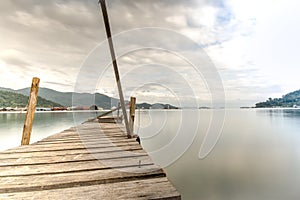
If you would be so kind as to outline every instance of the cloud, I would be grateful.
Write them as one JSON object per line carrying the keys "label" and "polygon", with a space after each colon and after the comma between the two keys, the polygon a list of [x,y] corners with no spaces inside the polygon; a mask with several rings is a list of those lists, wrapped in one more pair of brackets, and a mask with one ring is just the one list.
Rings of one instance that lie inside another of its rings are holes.
{"label": "cloud", "polygon": [[[107,2],[109,15],[113,34],[121,34],[126,31],[138,28],[151,27],[159,27],[179,33],[195,41],[198,45],[164,31],[128,35],[121,40],[115,40],[116,53],[120,58],[119,62],[121,74],[126,80],[124,86],[130,90],[134,89],[134,85],[141,84],[145,81],[162,83],[185,95],[186,87],[182,86],[182,80],[189,80],[191,85],[197,85],[193,90],[197,93],[196,98],[207,101],[210,97],[208,89],[205,85],[205,77],[199,78],[192,71],[189,65],[180,58],[173,55],[169,52],[149,50],[145,49],[123,55],[118,54],[125,48],[156,47],[162,45],[157,42],[157,38],[163,38],[166,42],[164,47],[180,51],[194,59],[199,59],[203,56],[197,48],[203,48],[212,61],[222,77],[228,99],[232,100],[242,96],[250,99],[254,99],[263,94],[256,91],[251,87],[261,88],[269,96],[298,87],[296,83],[298,73],[289,73],[289,71],[298,72],[297,52],[299,52],[298,28],[299,20],[297,9],[297,1],[293,0],[273,2],[269,1],[211,0],[153,0],[149,1],[131,0],[112,0]],[[99,90],[111,95],[117,95],[114,83],[112,69],[108,69],[101,77],[98,73],[103,64],[110,60],[108,49],[104,44],[104,50],[97,52],[90,57],[88,53],[106,38],[99,5],[97,0],[61,0],[43,1],[37,0],[11,1],[5,0],[0,2],[0,69],[5,72],[0,75],[2,87],[21,88],[31,80],[32,76],[41,76],[41,84],[63,91],[74,90],[83,66],[91,68],[80,79],[88,86],[90,91]],[[165,68],[171,69],[183,79],[177,82],[169,76]],[[20,81],[9,83],[7,75]],[[146,95],[148,90],[140,88],[139,93]],[[155,91],[160,96],[160,90],[153,88],[149,93]],[[155,66],[159,66],[163,69],[154,70]],[[89,81],[95,80],[96,84]],[[99,60],[99,56],[104,59]]]}
{"label": "cloud", "polygon": [[29,67],[30,65],[27,61],[23,59],[23,53],[15,50],[8,49],[0,53],[0,57],[3,62],[5,62],[6,65],[11,65],[15,67],[21,68],[25,68],[25,69]]}
{"label": "cloud", "polygon": [[69,84],[55,82],[52,82],[48,81],[49,82],[43,82],[46,84],[53,85],[51,86],[56,85],[64,87],[69,87],[73,85]]}

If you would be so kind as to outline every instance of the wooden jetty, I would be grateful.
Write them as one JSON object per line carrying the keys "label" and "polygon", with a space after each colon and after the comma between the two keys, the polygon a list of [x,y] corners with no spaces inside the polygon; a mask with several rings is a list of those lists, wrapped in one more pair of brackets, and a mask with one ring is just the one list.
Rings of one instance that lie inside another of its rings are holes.
{"label": "wooden jetty", "polygon": [[163,170],[152,162],[148,155],[134,139],[128,139],[123,129],[123,127],[115,123],[99,123],[95,120],[86,122],[80,125],[51,136],[33,144],[22,146],[4,151],[0,153],[0,200],[11,199],[66,199],[70,200],[74,199],[100,199],[104,200],[109,199],[181,199],[180,195],[168,180]]}

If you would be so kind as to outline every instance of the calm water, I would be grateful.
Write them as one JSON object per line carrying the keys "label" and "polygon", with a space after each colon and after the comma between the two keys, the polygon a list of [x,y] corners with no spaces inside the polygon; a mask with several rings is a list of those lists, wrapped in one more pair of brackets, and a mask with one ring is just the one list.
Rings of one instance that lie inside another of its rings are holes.
{"label": "calm water", "polygon": [[[170,180],[186,200],[192,199],[199,200],[280,200],[284,199],[293,200],[300,199],[299,187],[300,183],[300,109],[253,109],[251,110],[226,110],[225,119],[220,138],[210,154],[203,159],[199,158],[200,147],[207,133],[214,138],[217,134],[224,110],[195,110],[159,111],[155,110],[143,111],[137,111],[135,131],[142,137],[142,144],[157,164],[164,166]],[[34,141],[72,126],[92,116],[88,113],[77,115],[74,123],[73,113],[37,113],[32,136]],[[6,114],[0,113],[0,145],[2,149],[18,146],[21,139],[24,114]]]}
{"label": "calm water", "polygon": [[[72,112],[41,112],[39,113],[35,113],[35,117],[30,143],[34,142],[42,139],[53,134],[57,133],[81,123],[85,121],[91,117],[95,117],[95,113],[85,112],[76,113],[76,119],[75,121]],[[23,128],[26,113],[0,113],[0,150],[3,150],[19,146],[21,143]]]}
{"label": "calm water", "polygon": [[[188,113],[185,121],[180,117],[185,115],[179,111],[159,113],[145,113],[141,121],[145,124],[155,124],[156,127],[145,126],[145,128],[140,128],[140,135],[144,137],[143,144],[155,161],[162,165],[169,164],[165,169],[170,179],[183,196],[183,199],[208,200],[280,200],[284,199],[293,200],[300,199],[300,191],[299,191],[300,179],[300,110],[293,109],[289,110],[271,109],[264,109],[260,110],[226,110],[226,115],[222,134],[217,144],[213,149],[209,156],[204,159],[199,159],[199,150],[204,138],[206,132],[215,125],[212,120],[212,111],[207,110],[197,111],[183,111]],[[179,142],[188,144],[194,137],[190,146],[181,154],[177,150],[182,148]],[[196,120],[199,120],[199,125],[195,137],[194,134]],[[174,145],[170,148],[167,147],[171,140],[175,140]],[[223,111],[221,109],[214,114],[221,115]],[[178,155],[182,155],[177,160],[171,163]],[[177,143],[175,138],[179,138]],[[209,122],[212,123],[210,128]],[[168,152],[166,155],[164,151]]]}

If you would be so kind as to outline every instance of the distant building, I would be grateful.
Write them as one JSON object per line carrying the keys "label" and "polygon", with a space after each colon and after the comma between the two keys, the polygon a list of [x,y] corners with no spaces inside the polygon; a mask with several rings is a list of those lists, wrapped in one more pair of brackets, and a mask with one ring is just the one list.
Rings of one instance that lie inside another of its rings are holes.
{"label": "distant building", "polygon": [[55,111],[63,111],[68,109],[65,107],[54,107],[50,110]]}
{"label": "distant building", "polygon": [[38,107],[37,106],[36,111],[51,111],[53,109],[50,108]]}
{"label": "distant building", "polygon": [[12,111],[15,110],[11,107],[7,107],[6,106],[5,111]]}

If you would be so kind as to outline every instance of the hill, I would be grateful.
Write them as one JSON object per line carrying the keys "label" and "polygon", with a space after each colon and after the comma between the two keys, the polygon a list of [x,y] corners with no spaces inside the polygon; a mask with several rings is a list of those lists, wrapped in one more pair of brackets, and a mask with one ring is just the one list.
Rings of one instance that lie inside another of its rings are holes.
{"label": "hill", "polygon": [[141,108],[146,109],[177,109],[179,108],[169,104],[156,103],[154,104],[144,103],[140,103],[142,104],[137,104],[136,107],[137,109]]}
{"label": "hill", "polygon": [[[29,97],[15,92],[0,90],[0,107],[26,107],[28,102]],[[60,104],[47,100],[43,98],[40,97],[38,98],[37,107],[57,107],[61,106]]]}
{"label": "hill", "polygon": [[136,104],[136,108],[139,109],[150,109],[150,108],[152,105],[148,103],[143,103],[139,104]]}
{"label": "hill", "polygon": [[[61,92],[46,88],[40,88],[39,91],[39,96],[43,97],[44,98],[60,104],[66,107],[75,106],[87,106],[96,105],[105,109],[109,109],[112,107],[117,105],[118,101],[117,99],[109,97],[105,95],[97,93],[95,94],[85,93]],[[29,94],[30,88],[23,88],[25,89],[16,90],[17,93],[23,94],[25,95]]]}
{"label": "hill", "polygon": [[151,108],[152,109],[178,109],[178,107],[173,106],[169,104],[156,103],[152,105]]}
{"label": "hill", "polygon": [[0,87],[0,91],[5,91],[14,92],[14,90],[13,89]]}
{"label": "hill", "polygon": [[[93,94],[87,93],[63,92],[58,91],[46,88],[39,88],[38,94],[40,99],[45,103],[40,105],[54,105],[58,106],[58,105],[66,107],[77,106],[87,106],[96,105],[105,109],[110,109],[114,106],[118,105],[119,100],[115,98],[112,98],[106,95],[98,93]],[[156,104],[143,103],[141,104],[137,104],[137,108],[152,109],[178,109],[178,108],[169,104],[155,103]],[[15,94],[19,94],[27,96],[30,94],[30,88],[26,88],[17,90],[13,90],[8,88],[1,88],[0,86],[0,91],[5,92],[11,92]],[[16,105],[13,99],[10,95],[10,100],[5,103],[6,107],[13,107],[13,105]],[[18,103],[27,106],[28,97],[25,102],[22,101]],[[52,103],[47,104],[44,100],[47,100]],[[52,106],[38,106],[41,107],[54,107]],[[8,105],[8,102],[14,103],[12,105]]]}
{"label": "hill", "polygon": [[270,98],[264,102],[262,102],[256,103],[256,108],[262,108],[279,107],[292,107],[296,105],[296,106],[300,106],[300,90],[299,90],[292,92],[282,96],[282,98],[273,98],[275,99]]}

